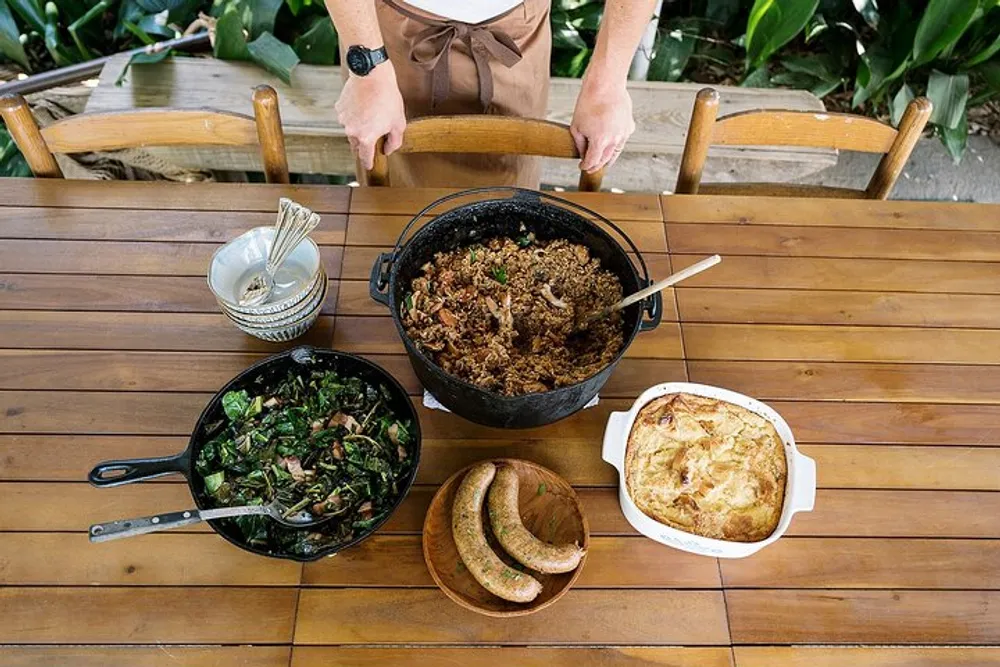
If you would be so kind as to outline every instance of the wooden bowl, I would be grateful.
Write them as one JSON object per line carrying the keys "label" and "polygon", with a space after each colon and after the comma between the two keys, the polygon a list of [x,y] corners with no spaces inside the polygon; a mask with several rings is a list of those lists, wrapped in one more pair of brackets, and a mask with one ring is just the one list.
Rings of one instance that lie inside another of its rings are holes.
{"label": "wooden bowl", "polygon": [[[449,598],[467,609],[493,617],[510,617],[531,614],[556,602],[575,582],[585,564],[586,556],[574,571],[558,574],[547,574],[526,570],[542,584],[542,591],[536,599],[528,603],[509,602],[490,593],[477,582],[462,563],[452,536],[452,508],[457,490],[472,464],[453,474],[439,489],[432,500],[423,525],[423,553],[428,568],[434,580]],[[555,544],[576,542],[589,551],[589,528],[578,498],[571,486],[554,472],[528,461],[517,459],[490,459],[496,466],[511,466],[517,471],[519,479],[519,506],[523,524],[535,536]],[[484,507],[484,527],[490,544],[501,559],[510,564],[516,563],[493,538]]]}

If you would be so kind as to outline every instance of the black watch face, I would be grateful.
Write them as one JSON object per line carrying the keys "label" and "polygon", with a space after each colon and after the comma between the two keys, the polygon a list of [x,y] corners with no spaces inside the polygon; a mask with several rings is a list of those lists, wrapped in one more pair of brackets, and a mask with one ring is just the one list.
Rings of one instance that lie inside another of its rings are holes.
{"label": "black watch face", "polygon": [[373,68],[368,54],[364,48],[356,45],[349,48],[346,55],[348,67],[352,73],[361,76],[367,75]]}

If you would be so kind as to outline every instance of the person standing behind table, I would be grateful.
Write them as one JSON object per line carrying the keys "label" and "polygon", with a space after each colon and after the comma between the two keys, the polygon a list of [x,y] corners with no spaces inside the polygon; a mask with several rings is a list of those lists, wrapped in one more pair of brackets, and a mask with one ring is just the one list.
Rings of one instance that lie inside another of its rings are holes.
{"label": "person standing behind table", "polygon": [[[386,137],[385,152],[390,155],[400,147],[407,119],[429,116],[483,113],[544,119],[547,111],[551,57],[550,0],[325,0],[339,35],[346,80],[335,110],[363,169],[372,169],[377,139]],[[589,172],[613,165],[635,127],[626,80],[630,62],[653,12],[655,0],[607,0],[596,46],[582,82],[571,125],[572,136],[582,156],[581,168]],[[509,185],[538,188],[542,163],[539,158],[505,155],[396,154],[389,159],[392,185],[407,187]]]}

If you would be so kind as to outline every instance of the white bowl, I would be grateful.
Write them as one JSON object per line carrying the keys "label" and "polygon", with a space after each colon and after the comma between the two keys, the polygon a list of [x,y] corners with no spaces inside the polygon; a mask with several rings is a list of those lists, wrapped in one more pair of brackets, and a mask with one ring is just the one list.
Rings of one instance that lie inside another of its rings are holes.
{"label": "white bowl", "polygon": [[302,313],[295,319],[277,324],[265,325],[258,325],[248,324],[236,319],[230,313],[224,313],[241,331],[262,339],[272,341],[279,340],[284,341],[289,340],[302,334],[315,322],[322,310],[328,290],[324,287],[321,295],[311,310]]}
{"label": "white bowl", "polygon": [[267,314],[249,315],[232,310],[229,306],[220,300],[219,304],[229,317],[237,323],[260,327],[278,327],[295,321],[314,309],[318,303],[322,304],[327,294],[328,284],[328,279],[322,268],[314,286],[304,299],[285,310],[274,314]]}
{"label": "white bowl", "polygon": [[[619,501],[625,517],[634,528],[647,537],[664,544],[690,553],[723,558],[739,558],[748,556],[780,538],[786,531],[795,512],[813,510],[816,490],[816,468],[814,460],[798,452],[791,430],[781,416],[770,407],[750,397],[724,389],[700,384],[677,382],[657,385],[645,391],[635,402],[629,412],[611,412],[606,428],[603,445],[602,457],[619,471]],[[782,512],[777,526],[773,533],[763,540],[755,542],[736,542],[708,538],[679,530],[655,520],[644,513],[635,505],[628,493],[625,477],[625,456],[628,439],[637,414],[646,404],[659,397],[674,393],[686,393],[733,403],[754,412],[772,423],[783,443],[787,466],[787,478]]]}
{"label": "white bowl", "polygon": [[244,333],[269,342],[286,342],[294,339],[306,333],[317,320],[322,308],[318,306],[300,320],[285,326],[273,328],[258,328],[245,326],[234,321],[234,325]]}
{"label": "white bowl", "polygon": [[275,287],[270,300],[265,304],[253,307],[239,306],[239,296],[254,274],[263,270],[274,235],[274,227],[259,227],[250,230],[222,246],[213,254],[208,271],[208,285],[218,300],[236,312],[250,315],[279,313],[305,298],[314,284],[321,266],[321,258],[318,246],[308,237],[298,244],[291,252],[275,276]]}

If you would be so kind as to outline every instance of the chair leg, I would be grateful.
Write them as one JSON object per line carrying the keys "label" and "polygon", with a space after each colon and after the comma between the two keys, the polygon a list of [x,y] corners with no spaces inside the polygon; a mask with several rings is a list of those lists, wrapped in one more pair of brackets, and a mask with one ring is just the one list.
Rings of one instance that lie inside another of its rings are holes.
{"label": "chair leg", "polygon": [[694,104],[675,189],[676,194],[696,194],[698,191],[707,154],[711,141],[719,103],[719,94],[709,87],[699,91]]}
{"label": "chair leg", "polygon": [[866,197],[872,199],[887,199],[921,135],[933,109],[933,104],[925,97],[918,97],[910,102],[903,114],[895,140],[889,150],[882,158],[866,189]]}
{"label": "chair leg", "polygon": [[266,181],[270,183],[289,184],[290,177],[277,93],[271,86],[261,85],[255,88],[253,95],[253,103],[258,137]]}
{"label": "chair leg", "polygon": [[24,156],[35,176],[41,178],[64,178],[63,174],[47,145],[25,99],[20,95],[5,95],[0,98],[0,113],[12,137]]}

